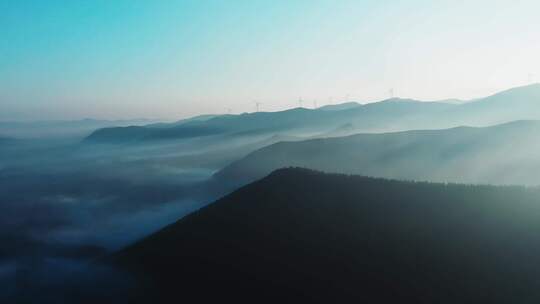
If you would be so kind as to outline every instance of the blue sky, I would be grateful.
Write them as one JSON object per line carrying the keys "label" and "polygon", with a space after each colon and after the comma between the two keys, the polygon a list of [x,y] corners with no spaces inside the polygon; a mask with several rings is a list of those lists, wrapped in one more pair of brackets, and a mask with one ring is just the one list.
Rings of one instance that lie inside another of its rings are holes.
{"label": "blue sky", "polygon": [[172,119],[203,113],[254,111],[254,100],[261,102],[263,110],[277,110],[295,106],[299,97],[307,101],[305,105],[335,103],[351,98],[362,103],[387,98],[389,89],[393,88],[398,96],[430,100],[450,98],[473,98],[527,83],[530,72],[540,79],[540,22],[538,1],[481,0],[471,1],[350,1],[346,0],[326,1],[309,0],[285,1],[140,1],[134,0],[96,1],[60,1],[0,0],[0,120],[43,119],[76,119],[86,117],[117,119],[141,117]]}

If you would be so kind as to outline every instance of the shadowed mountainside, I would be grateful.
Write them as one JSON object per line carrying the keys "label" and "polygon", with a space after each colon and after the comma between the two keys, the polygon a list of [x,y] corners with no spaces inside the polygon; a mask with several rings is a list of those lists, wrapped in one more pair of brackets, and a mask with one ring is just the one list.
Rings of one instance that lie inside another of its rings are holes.
{"label": "shadowed mountainside", "polygon": [[297,166],[325,171],[391,178],[432,181],[478,183],[540,185],[540,145],[537,140],[540,133],[540,121],[519,121],[500,125],[483,128],[462,127],[440,130],[411,131],[379,134],[361,134],[344,137],[327,138],[293,142],[281,142],[263,148],[228,166],[216,173],[214,177],[218,183],[228,183],[234,186],[241,185],[260,178],[279,168],[290,166]]}
{"label": "shadowed mountainside", "polygon": [[373,303],[527,303],[540,297],[538,278],[540,215],[540,188],[478,186],[406,182],[313,172],[305,169],[281,169],[261,180],[244,187],[114,255],[111,260],[118,266],[139,278],[140,286],[132,291],[135,300],[162,303],[172,300],[196,301],[229,300],[240,302],[307,302],[330,303],[367,301]]}

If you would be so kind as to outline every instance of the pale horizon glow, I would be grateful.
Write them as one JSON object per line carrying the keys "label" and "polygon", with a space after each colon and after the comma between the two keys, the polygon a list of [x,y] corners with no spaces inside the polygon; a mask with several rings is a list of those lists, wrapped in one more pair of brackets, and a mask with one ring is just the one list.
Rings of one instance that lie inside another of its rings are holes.
{"label": "pale horizon glow", "polygon": [[423,100],[461,99],[466,100],[487,96],[506,89],[540,80],[539,1],[482,0],[472,1],[348,1],[128,1],[51,1],[0,1],[0,120],[19,120],[78,119],[82,118],[115,119],[143,118],[173,120],[205,113],[254,112],[256,100],[263,111],[276,111],[298,106],[298,99],[303,98],[305,107],[353,101],[363,103],[387,99],[393,87],[395,96]]}

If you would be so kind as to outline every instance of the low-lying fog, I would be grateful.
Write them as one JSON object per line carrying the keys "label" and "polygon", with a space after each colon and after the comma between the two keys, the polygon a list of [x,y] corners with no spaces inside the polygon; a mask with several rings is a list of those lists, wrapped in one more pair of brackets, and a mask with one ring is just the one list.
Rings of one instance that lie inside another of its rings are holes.
{"label": "low-lying fog", "polygon": [[216,139],[208,139],[145,145],[108,145],[83,143],[82,139],[61,139],[15,140],[0,145],[0,258],[0,301],[21,292],[52,297],[50,301],[55,302],[53,290],[68,282],[73,285],[73,279],[67,279],[74,271],[88,275],[96,271],[95,267],[81,271],[86,263],[109,253],[163,227],[216,198],[220,191],[213,192],[204,187],[204,181],[236,155],[249,152],[248,146],[262,139],[252,138],[225,144]]}
{"label": "low-lying fog", "polygon": [[70,297],[67,290],[77,290],[76,301],[80,300],[80,293],[92,293],[91,282],[111,281],[110,293],[120,292],[118,283],[125,284],[128,279],[110,269],[105,269],[92,262],[152,233],[223,195],[229,190],[207,180],[219,169],[261,147],[283,140],[298,140],[309,135],[292,132],[284,134],[259,132],[232,135],[228,134],[205,136],[176,140],[104,144],[89,142],[84,135],[75,136],[56,132],[54,136],[18,138],[12,133],[0,141],[0,262],[0,302],[16,299],[21,301],[39,298],[45,303],[65,302]]}
{"label": "low-lying fog", "polygon": [[[300,166],[331,172],[341,172],[390,178],[440,181],[538,185],[538,158],[540,147],[535,139],[540,126],[538,121],[512,123],[496,127],[437,130],[440,125],[456,126],[466,121],[476,125],[500,120],[500,110],[493,116],[491,97],[460,110],[449,104],[394,100],[332,112],[328,109],[300,109],[271,113],[257,113],[193,119],[188,122],[103,130],[91,140],[85,137],[96,122],[86,122],[76,133],[64,131],[72,128],[72,122],[68,127],[55,125],[49,133],[46,125],[38,125],[40,132],[28,137],[17,137],[17,133],[1,133],[11,129],[0,126],[0,280],[0,303],[11,299],[41,299],[42,303],[66,302],[67,290],[92,291],[86,284],[120,276],[113,271],[89,263],[160,229],[245,183],[262,177],[273,170],[288,166]],[[413,127],[434,130],[383,134],[369,134],[341,137],[358,133],[372,133],[378,130],[409,130]],[[507,91],[504,95],[533,91],[535,96],[540,96],[540,85]],[[470,109],[483,113],[479,121],[462,117],[461,112],[470,113]],[[129,283],[123,279],[111,279],[110,292],[122,290],[116,283]],[[519,120],[525,118],[519,113],[506,119]],[[340,137],[341,138],[304,141],[304,139]],[[526,93],[525,105],[532,104]],[[282,141],[290,142],[272,145]]]}

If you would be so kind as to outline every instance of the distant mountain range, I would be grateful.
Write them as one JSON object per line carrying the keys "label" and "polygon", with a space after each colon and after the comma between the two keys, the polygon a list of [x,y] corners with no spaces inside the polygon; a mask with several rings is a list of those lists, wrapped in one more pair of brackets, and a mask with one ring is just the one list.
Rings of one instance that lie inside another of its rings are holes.
{"label": "distant mountain range", "polygon": [[326,171],[410,180],[474,183],[513,184],[540,185],[540,143],[538,139],[540,132],[540,121],[519,121],[485,128],[462,127],[440,130],[409,131],[377,134],[361,134],[344,137],[326,138],[292,142],[281,142],[262,148],[231,164],[215,174],[215,179],[220,183],[231,183],[236,186],[261,178],[274,170],[289,166],[296,166]]}
{"label": "distant mountain range", "polygon": [[378,131],[393,128],[398,125],[405,127],[406,120],[410,120],[421,115],[430,116],[444,109],[448,109],[451,105],[439,103],[425,103],[408,100],[390,100],[382,102],[341,110],[315,110],[299,108],[278,112],[268,112],[246,113],[239,115],[224,115],[203,121],[194,121],[166,128],[158,128],[140,127],[137,132],[130,128],[109,128],[96,131],[86,139],[90,142],[101,142],[114,143],[137,142],[161,139],[179,139],[213,135],[229,135],[239,136],[281,133],[286,132],[291,135],[326,133],[347,123],[351,123],[355,130],[363,130]]}
{"label": "distant mountain range", "polygon": [[215,202],[114,255],[109,261],[136,277],[138,285],[130,289],[132,302],[168,303],[172,301],[202,302],[230,300],[240,303],[480,303],[531,303],[540,297],[538,285],[540,254],[540,242],[537,236],[540,229],[540,188],[478,186],[394,181],[362,177],[320,173],[302,169],[282,169]]}
{"label": "distant mountain range", "polygon": [[346,103],[328,105],[317,108],[317,110],[330,111],[334,111],[345,110],[355,108],[362,106],[362,105],[356,102],[344,102]]}
{"label": "distant mountain range", "polygon": [[168,128],[173,127],[187,123],[192,122],[200,122],[209,120],[216,117],[221,116],[219,115],[208,114],[204,115],[200,115],[184,119],[171,123],[162,123],[164,122],[145,125],[145,127],[162,128]]}
{"label": "distant mountain range", "polygon": [[279,112],[261,112],[237,115],[202,116],[203,118],[188,120],[173,124],[152,125],[135,128],[108,128],[96,131],[86,139],[90,142],[122,143],[191,138],[204,136],[287,133],[289,135],[307,135],[326,134],[347,124],[351,133],[361,133],[387,132],[420,129],[434,129],[449,128],[463,125],[474,126],[485,126],[519,120],[527,120],[540,119],[540,83],[508,90],[488,97],[464,103],[449,100],[445,102],[423,102],[415,100],[395,98],[378,102],[362,105],[352,102],[313,109],[298,108]]}

